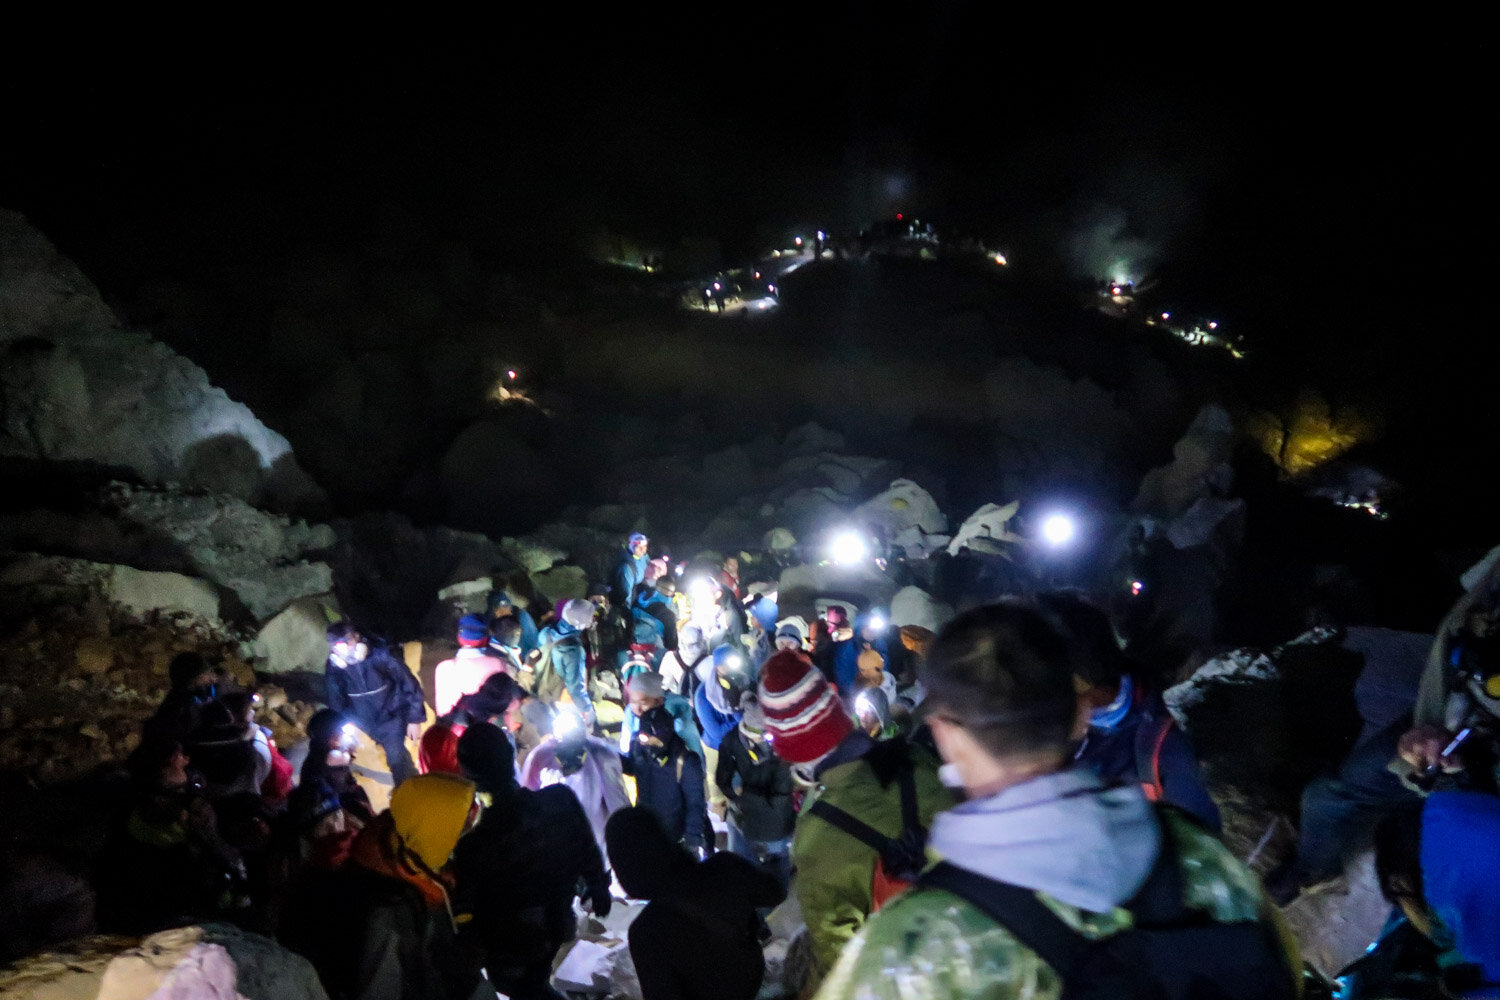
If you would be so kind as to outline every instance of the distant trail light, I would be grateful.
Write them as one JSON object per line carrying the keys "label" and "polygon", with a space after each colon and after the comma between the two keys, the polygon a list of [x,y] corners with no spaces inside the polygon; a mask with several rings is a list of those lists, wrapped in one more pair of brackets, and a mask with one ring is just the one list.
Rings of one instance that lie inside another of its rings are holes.
{"label": "distant trail light", "polygon": [[1070,544],[1077,535],[1077,527],[1073,519],[1066,514],[1054,513],[1046,517],[1041,524],[1041,532],[1043,540],[1050,546],[1054,548],[1062,548]]}
{"label": "distant trail light", "polygon": [[761,277],[761,272],[757,270],[754,273],[754,279],[758,281]]}
{"label": "distant trail light", "polygon": [[1216,330],[1219,324],[1215,321],[1211,321],[1207,324],[1209,330]]}
{"label": "distant trail light", "polygon": [[777,285],[773,284],[768,285],[768,290],[774,294],[777,290]]}
{"label": "distant trail light", "polygon": [[1170,312],[1162,312],[1161,315],[1161,320],[1166,321],[1170,319]]}
{"label": "distant trail light", "polygon": [[826,240],[826,232],[819,230],[817,233],[817,240]]}
{"label": "distant trail light", "polygon": [[1133,580],[1130,584],[1130,591],[1133,596],[1138,596],[1145,590],[1145,584],[1139,580]]}
{"label": "distant trail light", "polygon": [[716,291],[722,290],[722,286],[720,282],[715,282],[712,287]]}
{"label": "distant trail light", "polygon": [[865,560],[869,554],[869,549],[865,541],[859,533],[852,531],[842,531],[831,540],[829,552],[834,562],[841,565],[851,565]]}
{"label": "distant trail light", "polygon": [[903,213],[898,212],[895,217],[897,221],[903,221]]}
{"label": "distant trail light", "polygon": [[1008,264],[1007,258],[1002,253],[997,253],[993,255],[994,262],[998,265],[1004,266]]}
{"label": "distant trail light", "polygon": [[795,236],[794,241],[795,245],[799,247],[803,245],[803,238],[800,236]]}
{"label": "distant trail light", "polygon": [[508,379],[513,381],[517,379],[518,375],[517,371],[513,369],[509,369],[506,373]]}

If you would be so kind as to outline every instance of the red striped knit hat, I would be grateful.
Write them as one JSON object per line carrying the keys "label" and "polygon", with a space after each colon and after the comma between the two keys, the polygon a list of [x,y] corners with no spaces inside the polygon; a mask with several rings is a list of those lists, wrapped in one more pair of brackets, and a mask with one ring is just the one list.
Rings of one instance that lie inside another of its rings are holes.
{"label": "red striped knit hat", "polygon": [[808,658],[794,651],[780,651],[768,659],[761,669],[759,684],[759,700],[765,715],[766,730],[778,757],[792,764],[814,761],[833,750],[853,729],[853,723],[833,688]]}

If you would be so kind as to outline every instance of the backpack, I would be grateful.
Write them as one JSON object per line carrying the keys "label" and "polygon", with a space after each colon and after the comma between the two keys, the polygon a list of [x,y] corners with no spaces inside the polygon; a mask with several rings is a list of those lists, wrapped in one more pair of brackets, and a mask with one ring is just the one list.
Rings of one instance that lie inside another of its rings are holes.
{"label": "backpack", "polygon": [[917,885],[943,889],[966,900],[1006,929],[1056,971],[1063,982],[1062,1000],[1293,1000],[1297,985],[1273,929],[1258,921],[1215,923],[1205,914],[1184,908],[1182,874],[1169,823],[1162,822],[1162,849],[1144,885],[1124,907],[1134,916],[1134,927],[1093,942],[1067,924],[1031,890],[1000,882],[943,861],[920,875]]}
{"label": "backpack", "polygon": [[1165,793],[1161,772],[1161,755],[1165,742],[1175,723],[1169,712],[1163,712],[1160,718],[1147,718],[1140,723],[1135,731],[1134,747],[1138,781],[1147,799],[1153,803],[1163,801]]}
{"label": "backpack", "polygon": [[567,690],[566,685],[554,661],[553,654],[554,649],[559,643],[570,642],[579,643],[577,636],[566,636],[542,644],[532,668],[531,695],[547,705],[554,705],[563,700]]}
{"label": "backpack", "polygon": [[926,863],[925,849],[927,830],[921,825],[915,785],[914,768],[909,757],[899,769],[898,775],[903,825],[900,835],[895,838],[889,837],[845,811],[818,798],[809,808],[809,812],[875,850],[877,857],[872,878],[872,912],[878,911],[885,903],[910,887],[917,879]]}

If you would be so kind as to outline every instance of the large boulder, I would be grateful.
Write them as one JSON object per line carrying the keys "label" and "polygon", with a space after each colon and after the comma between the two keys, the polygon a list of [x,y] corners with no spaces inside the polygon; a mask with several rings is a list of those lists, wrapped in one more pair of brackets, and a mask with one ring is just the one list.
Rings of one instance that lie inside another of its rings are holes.
{"label": "large boulder", "polygon": [[288,441],[259,421],[250,410],[210,384],[202,369],[144,333],[122,329],[89,281],[17,213],[0,209],[0,446],[0,458],[74,463],[101,471],[127,469],[142,481],[225,493],[276,510],[322,509],[326,496],[296,463]]}
{"label": "large boulder", "polygon": [[332,594],[298,599],[263,624],[247,650],[259,671],[270,673],[297,671],[316,671],[322,669],[329,653],[326,632],[328,625],[341,616]]}
{"label": "large boulder", "polygon": [[154,616],[183,618],[215,628],[220,627],[218,597],[213,587],[201,580],[174,573],[142,571],[129,566],[111,565],[53,556],[43,556],[27,553],[0,557],[0,593],[8,594],[12,602],[24,605],[43,605],[51,601],[84,600],[96,596],[127,615],[143,618]]}
{"label": "large boulder", "polygon": [[898,591],[891,599],[890,614],[891,624],[899,628],[908,625],[922,627],[936,633],[953,617],[954,611],[952,607],[940,601],[916,586],[907,586]]}
{"label": "large boulder", "polygon": [[225,596],[224,618],[262,622],[302,597],[329,592],[333,585],[332,571],[324,559],[336,540],[331,528],[260,511],[243,500],[221,494],[193,495],[112,483],[82,498],[72,497],[58,509],[43,507],[0,515],[0,548],[133,566],[144,570],[179,573],[205,581]]}
{"label": "large boulder", "polygon": [[1182,514],[1198,500],[1208,496],[1222,496],[1232,484],[1233,472],[1231,464],[1236,438],[1236,428],[1228,412],[1216,404],[1208,404],[1199,411],[1183,436],[1174,446],[1172,462],[1149,471],[1143,478],[1132,507],[1135,512],[1160,517],[1171,517]]}

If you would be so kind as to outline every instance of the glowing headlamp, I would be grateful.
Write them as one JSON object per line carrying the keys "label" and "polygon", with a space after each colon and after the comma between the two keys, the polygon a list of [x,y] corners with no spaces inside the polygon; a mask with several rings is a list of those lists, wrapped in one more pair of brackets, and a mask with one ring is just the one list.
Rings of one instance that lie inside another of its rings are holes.
{"label": "glowing headlamp", "polygon": [[882,616],[876,615],[869,618],[867,624],[868,628],[877,632],[882,632],[886,630],[888,623]]}
{"label": "glowing headlamp", "polygon": [[1050,546],[1057,548],[1064,547],[1073,541],[1077,532],[1077,527],[1073,519],[1065,514],[1055,513],[1046,517],[1041,524],[1041,537]]}
{"label": "glowing headlamp", "polygon": [[552,735],[562,742],[582,733],[583,727],[581,719],[574,712],[562,711],[555,717],[552,728]]}
{"label": "glowing headlamp", "polygon": [[866,693],[862,693],[856,697],[854,706],[856,715],[864,715],[866,714],[879,716],[872,701]]}
{"label": "glowing headlamp", "polygon": [[830,554],[834,562],[843,565],[847,565],[863,561],[869,556],[869,548],[864,539],[859,533],[851,530],[841,532],[834,536],[830,544]]}

